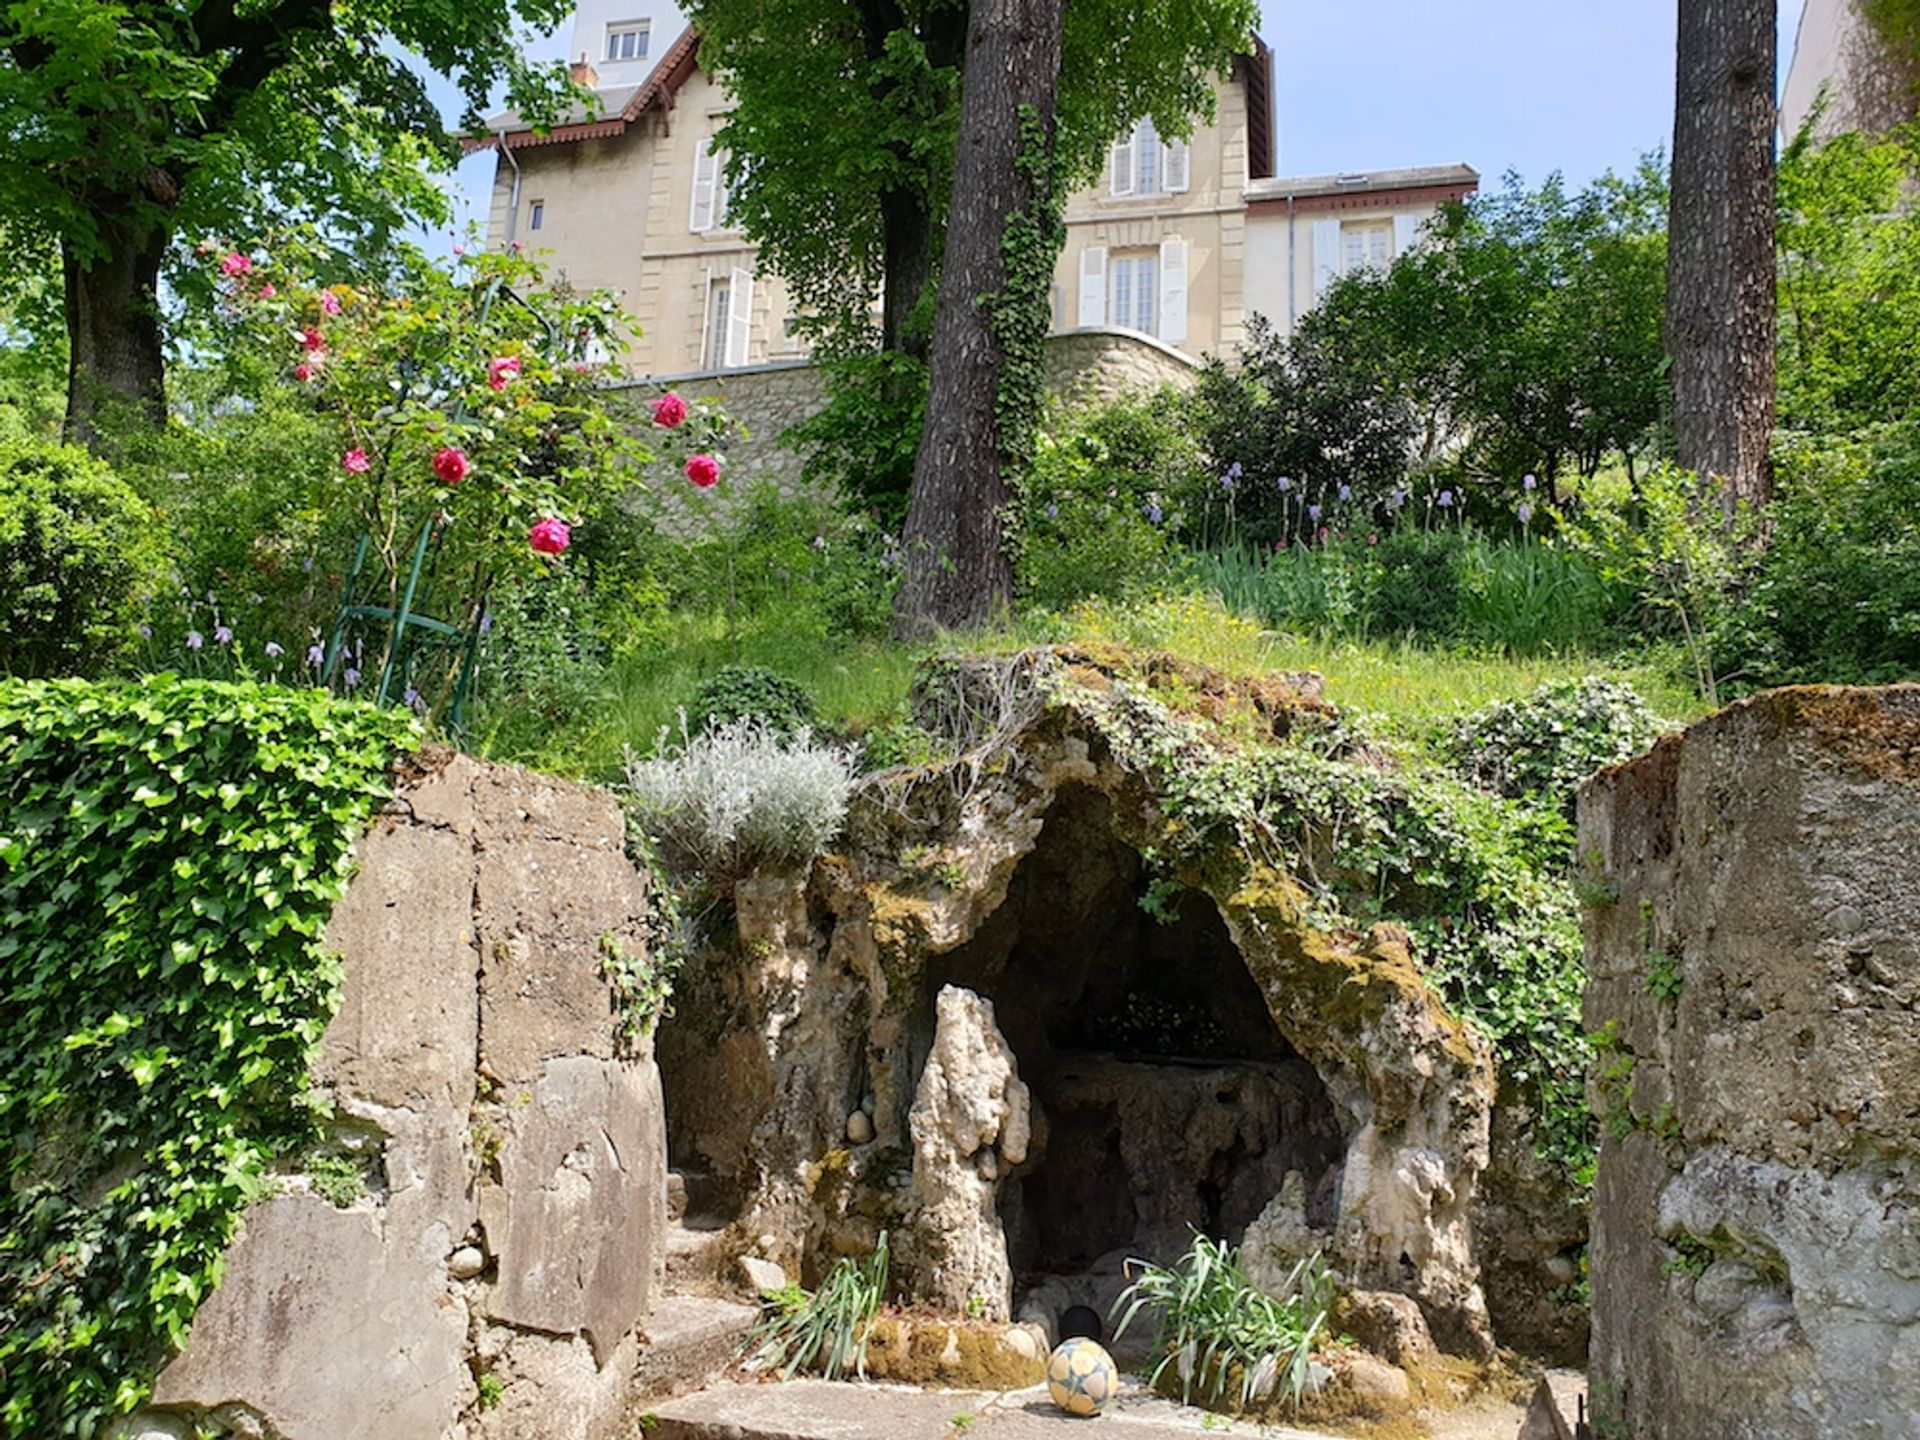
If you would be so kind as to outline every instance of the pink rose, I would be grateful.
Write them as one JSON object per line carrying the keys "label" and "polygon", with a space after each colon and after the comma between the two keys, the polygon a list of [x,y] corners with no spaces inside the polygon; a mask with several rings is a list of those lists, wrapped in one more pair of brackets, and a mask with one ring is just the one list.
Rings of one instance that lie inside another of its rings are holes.
{"label": "pink rose", "polygon": [[325,350],[325,340],[318,328],[309,326],[303,331],[301,342],[304,349],[311,353]]}
{"label": "pink rose", "polygon": [[294,366],[293,374],[295,379],[303,383],[311,381],[315,373],[313,367],[305,362]]}
{"label": "pink rose", "polygon": [[457,447],[445,447],[433,456],[432,467],[436,476],[446,484],[457,484],[465,478],[469,471],[469,461],[463,450]]}
{"label": "pink rose", "polygon": [[532,526],[528,533],[528,543],[536,553],[551,556],[557,556],[564,553],[570,546],[570,527],[559,518],[550,516],[542,519]]}
{"label": "pink rose", "polygon": [[334,316],[339,314],[341,310],[341,300],[332,290],[321,291],[319,302],[320,308],[325,315]]}
{"label": "pink rose", "polygon": [[716,484],[719,477],[719,464],[715,457],[707,454],[695,454],[689,458],[686,464],[686,476],[695,487],[703,489],[710,488]]}
{"label": "pink rose", "polygon": [[495,357],[488,365],[488,382],[491,389],[497,392],[505,390],[511,380],[518,378],[521,370],[521,359],[516,356]]}
{"label": "pink rose", "polygon": [[222,273],[232,279],[252,273],[253,264],[249,256],[236,251],[226,255],[221,263]]}
{"label": "pink rose", "polygon": [[262,286],[259,292],[260,299],[266,299],[274,298],[277,294],[277,290],[270,282]]}
{"label": "pink rose", "polygon": [[353,474],[365,473],[370,467],[370,460],[363,448],[356,447],[344,453],[341,459],[341,467],[347,472]]}
{"label": "pink rose", "polygon": [[684,422],[688,413],[688,406],[676,393],[669,391],[656,400],[653,407],[653,423],[664,428],[675,428]]}

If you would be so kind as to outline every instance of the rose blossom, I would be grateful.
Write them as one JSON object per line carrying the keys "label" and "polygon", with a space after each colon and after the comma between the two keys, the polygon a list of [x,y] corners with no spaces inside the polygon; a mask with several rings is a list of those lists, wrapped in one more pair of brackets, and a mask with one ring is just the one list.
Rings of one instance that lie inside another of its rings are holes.
{"label": "rose blossom", "polygon": [[304,362],[295,366],[293,373],[295,379],[303,383],[308,382],[313,378],[314,370],[312,366]]}
{"label": "rose blossom", "polygon": [[249,274],[253,271],[253,264],[249,256],[236,251],[228,254],[221,263],[221,269],[224,275],[235,278]]}
{"label": "rose blossom", "polygon": [[332,316],[338,315],[341,310],[341,303],[337,295],[331,290],[321,292],[319,299],[320,308],[325,315]]}
{"label": "rose blossom", "polygon": [[369,457],[363,448],[356,447],[344,453],[340,461],[342,469],[351,474],[365,473],[370,467]]}
{"label": "rose blossom", "polygon": [[570,546],[570,529],[565,522],[556,517],[549,516],[535,523],[528,532],[528,543],[535,552],[545,555],[556,556],[564,553]]}
{"label": "rose blossom", "polygon": [[301,339],[301,343],[304,349],[309,352],[318,352],[325,349],[325,341],[320,329],[311,326],[304,329]]}
{"label": "rose blossom", "polygon": [[669,391],[656,400],[653,407],[653,423],[664,428],[674,428],[685,422],[689,409],[683,399],[673,392]]}
{"label": "rose blossom", "polygon": [[516,356],[503,356],[492,359],[488,365],[488,383],[491,389],[497,392],[505,390],[510,381],[519,377],[521,369],[521,359]]}
{"label": "rose blossom", "polygon": [[444,447],[435,454],[432,461],[432,467],[436,476],[448,485],[461,482],[469,472],[469,461],[463,450],[457,447]]}
{"label": "rose blossom", "polygon": [[715,457],[707,454],[695,454],[689,458],[686,464],[686,474],[689,480],[695,487],[703,489],[710,488],[716,484],[719,477],[719,465]]}

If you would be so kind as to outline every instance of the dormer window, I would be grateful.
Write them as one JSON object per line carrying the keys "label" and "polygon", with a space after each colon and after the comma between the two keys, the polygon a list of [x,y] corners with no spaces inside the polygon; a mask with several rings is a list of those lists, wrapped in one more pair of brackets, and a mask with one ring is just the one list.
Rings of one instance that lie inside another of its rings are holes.
{"label": "dormer window", "polygon": [[639,60],[647,57],[650,37],[650,20],[615,22],[607,27],[606,62],[617,62]]}

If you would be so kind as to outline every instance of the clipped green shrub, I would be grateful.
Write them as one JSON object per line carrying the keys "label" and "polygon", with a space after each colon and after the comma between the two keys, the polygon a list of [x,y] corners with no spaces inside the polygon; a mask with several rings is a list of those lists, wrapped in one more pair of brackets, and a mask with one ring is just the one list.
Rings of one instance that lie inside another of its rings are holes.
{"label": "clipped green shrub", "polygon": [[306,691],[161,677],[119,687],[69,680],[0,683],[0,1092],[0,1435],[94,1437],[110,1414],[132,1408],[213,1287],[244,1206],[264,1191],[269,1163],[314,1142],[323,1115],[309,1088],[309,1058],[337,1005],[341,968],[322,948],[323,926],[349,875],[351,846],[388,789],[390,764],[416,734],[409,716]]}
{"label": "clipped green shrub", "polygon": [[0,671],[21,677],[98,673],[108,668],[137,641],[142,599],[156,584],[162,554],[153,512],[110,468],[78,447],[17,442],[0,445],[0,635]]}
{"label": "clipped green shrub", "polygon": [[800,683],[763,666],[742,665],[725,667],[704,681],[695,691],[686,708],[689,727],[697,731],[745,720],[756,720],[778,735],[789,735],[816,724],[816,707],[810,694]]}
{"label": "clipped green shrub", "polygon": [[1494,703],[1459,722],[1447,740],[1458,769],[1473,783],[1509,798],[1539,798],[1559,806],[1571,816],[1575,790],[1581,781],[1603,767],[1628,759],[1647,747],[1666,726],[1628,684],[1592,676],[1550,683],[1519,699]]}

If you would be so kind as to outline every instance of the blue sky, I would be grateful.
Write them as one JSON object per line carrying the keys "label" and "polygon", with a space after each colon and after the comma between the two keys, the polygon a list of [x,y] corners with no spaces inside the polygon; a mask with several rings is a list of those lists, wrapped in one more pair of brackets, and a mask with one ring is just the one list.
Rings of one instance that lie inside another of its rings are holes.
{"label": "blue sky", "polygon": [[[1676,0],[1376,0],[1362,21],[1353,6],[1268,2],[1262,32],[1275,51],[1281,171],[1298,175],[1422,164],[1469,163],[1492,180],[1511,168],[1532,182],[1557,169],[1579,185],[1610,169],[1629,169],[1643,152],[1668,144],[1671,130]],[[487,153],[464,161],[458,173],[461,218],[481,219],[495,160]],[[1803,0],[1780,0],[1782,78],[1789,59]],[[563,39],[550,37],[535,53],[562,55]]]}

